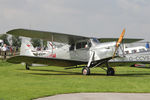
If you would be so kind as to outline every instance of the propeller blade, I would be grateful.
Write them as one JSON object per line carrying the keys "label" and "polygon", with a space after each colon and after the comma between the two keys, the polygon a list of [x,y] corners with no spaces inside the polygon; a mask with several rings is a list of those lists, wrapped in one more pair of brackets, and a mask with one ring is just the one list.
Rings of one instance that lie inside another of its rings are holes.
{"label": "propeller blade", "polygon": [[125,32],[125,28],[124,28],[116,44],[115,52],[114,53],[112,58],[114,58],[118,49],[118,48],[120,45],[123,39]]}
{"label": "propeller blade", "polygon": [[125,29],[124,28],[117,42],[116,46],[118,47],[119,45],[122,41],[125,33]]}

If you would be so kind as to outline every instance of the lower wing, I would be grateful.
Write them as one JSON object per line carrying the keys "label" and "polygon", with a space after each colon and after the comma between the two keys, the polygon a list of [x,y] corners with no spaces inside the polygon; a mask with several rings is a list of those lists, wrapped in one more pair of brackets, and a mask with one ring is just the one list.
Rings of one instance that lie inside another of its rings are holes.
{"label": "lower wing", "polygon": [[23,63],[34,64],[32,63],[39,64],[44,64],[52,66],[61,66],[65,67],[78,65],[82,64],[86,64],[88,62],[80,61],[72,60],[68,59],[64,59],[50,58],[39,57],[29,56],[14,56],[16,57],[12,57],[8,59],[7,58],[7,62],[14,63],[18,63],[25,62]]}

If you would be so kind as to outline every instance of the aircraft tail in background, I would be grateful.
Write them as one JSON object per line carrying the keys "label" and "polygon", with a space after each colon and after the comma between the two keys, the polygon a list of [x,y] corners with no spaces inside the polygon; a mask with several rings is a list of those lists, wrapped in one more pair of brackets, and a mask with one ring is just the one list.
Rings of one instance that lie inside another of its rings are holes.
{"label": "aircraft tail in background", "polygon": [[34,51],[35,50],[33,46],[29,40],[24,40],[26,41],[22,42],[21,47],[20,55],[23,55],[34,56],[32,51]]}

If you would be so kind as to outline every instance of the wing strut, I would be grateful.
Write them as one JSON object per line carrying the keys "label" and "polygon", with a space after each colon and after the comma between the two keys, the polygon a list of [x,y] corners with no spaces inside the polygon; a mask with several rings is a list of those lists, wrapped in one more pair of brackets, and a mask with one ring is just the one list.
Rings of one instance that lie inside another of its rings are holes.
{"label": "wing strut", "polygon": [[87,67],[90,67],[92,61],[95,53],[93,50],[91,53],[90,59],[89,59]]}

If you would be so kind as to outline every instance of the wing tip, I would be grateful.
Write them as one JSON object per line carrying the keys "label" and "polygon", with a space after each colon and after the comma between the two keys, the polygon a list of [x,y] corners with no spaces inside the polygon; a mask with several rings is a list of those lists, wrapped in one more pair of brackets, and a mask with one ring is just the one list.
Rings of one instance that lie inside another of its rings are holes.
{"label": "wing tip", "polygon": [[6,34],[12,34],[16,31],[18,30],[22,30],[22,28],[18,28],[16,29],[12,29],[6,32]]}

